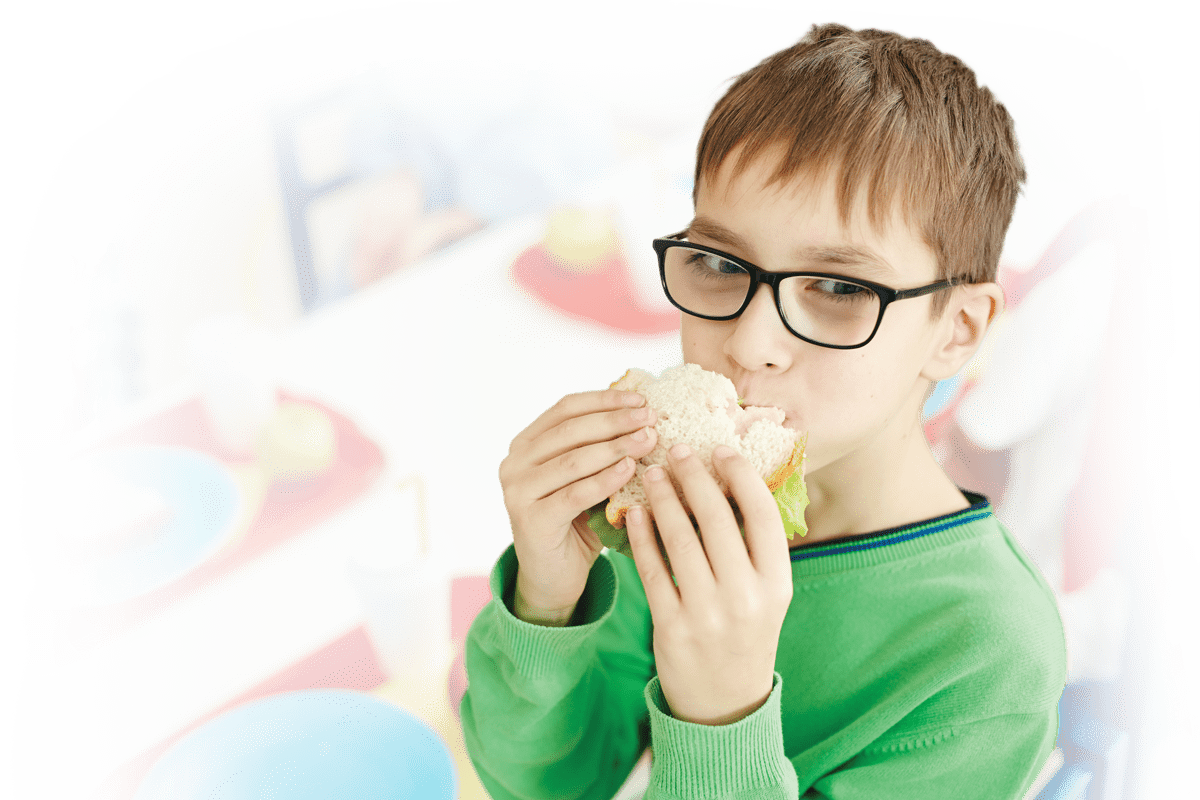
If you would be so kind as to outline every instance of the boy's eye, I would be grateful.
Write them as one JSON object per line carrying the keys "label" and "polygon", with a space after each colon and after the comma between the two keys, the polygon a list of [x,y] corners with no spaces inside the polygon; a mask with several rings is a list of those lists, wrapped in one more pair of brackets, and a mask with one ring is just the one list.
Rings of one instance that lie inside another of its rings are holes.
{"label": "boy's eye", "polygon": [[837,300],[866,299],[873,295],[871,291],[865,287],[856,284],[830,279],[816,280],[809,284],[810,289],[822,295],[826,295]]}
{"label": "boy's eye", "polygon": [[744,270],[734,263],[715,255],[698,251],[690,251],[687,260],[687,264],[693,267],[696,273],[713,273],[723,275],[734,275],[745,274]]}

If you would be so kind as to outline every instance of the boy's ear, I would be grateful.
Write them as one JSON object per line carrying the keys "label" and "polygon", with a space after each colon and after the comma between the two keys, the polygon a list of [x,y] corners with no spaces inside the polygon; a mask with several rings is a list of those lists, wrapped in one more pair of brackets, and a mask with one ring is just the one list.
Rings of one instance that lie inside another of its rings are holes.
{"label": "boy's ear", "polygon": [[965,285],[957,287],[940,320],[935,323],[938,332],[934,342],[935,346],[922,376],[934,381],[944,380],[954,375],[968,362],[978,349],[990,324],[1003,312],[1005,303],[1003,291],[997,282]]}

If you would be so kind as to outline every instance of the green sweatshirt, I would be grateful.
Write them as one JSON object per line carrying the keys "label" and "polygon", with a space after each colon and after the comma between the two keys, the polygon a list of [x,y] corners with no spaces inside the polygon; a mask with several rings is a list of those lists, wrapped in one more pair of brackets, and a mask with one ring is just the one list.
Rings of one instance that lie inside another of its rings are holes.
{"label": "green sweatshirt", "polygon": [[981,496],[966,492],[971,508],[905,527],[802,546],[791,551],[794,594],[780,634],[773,691],[762,708],[732,725],[706,726],[671,718],[656,676],[649,608],[633,560],[608,550],[597,559],[570,627],[541,627],[520,621],[511,613],[517,562],[511,545],[490,573],[493,598],[470,627],[465,654],[469,685],[461,707],[465,741],[479,777],[494,800],[546,798],[612,798],[647,745],[652,749],[651,780],[645,798],[751,799],[1022,798],[1055,746],[1058,725],[1057,704],[1066,680],[1065,638],[1052,591]]}

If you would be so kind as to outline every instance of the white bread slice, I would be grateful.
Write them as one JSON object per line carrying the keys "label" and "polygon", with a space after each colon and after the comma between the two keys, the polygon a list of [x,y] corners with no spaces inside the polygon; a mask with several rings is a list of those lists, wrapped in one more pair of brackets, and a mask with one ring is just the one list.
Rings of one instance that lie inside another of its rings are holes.
{"label": "white bread slice", "polygon": [[668,450],[679,442],[688,443],[728,498],[732,494],[712,464],[712,451],[720,444],[727,445],[747,458],[766,482],[772,493],[803,465],[803,445],[797,432],[784,426],[785,411],[769,407],[740,408],[736,388],[728,377],[693,364],[684,364],[664,371],[658,379],[642,369],[631,369],[609,387],[641,393],[659,417],[655,427],[658,436],[655,448],[635,464],[635,476],[608,500],[606,519],[616,529],[625,528],[625,513],[634,505],[641,505],[651,513],[644,489],[643,476],[648,466],[665,465],[686,512],[691,513],[681,487],[669,470]]}

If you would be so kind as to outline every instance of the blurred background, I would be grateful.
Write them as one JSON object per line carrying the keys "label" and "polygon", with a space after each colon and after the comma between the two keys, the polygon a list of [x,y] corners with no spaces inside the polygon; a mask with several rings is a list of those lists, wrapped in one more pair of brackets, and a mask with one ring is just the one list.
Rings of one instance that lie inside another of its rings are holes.
{"label": "blurred background", "polygon": [[150,797],[211,725],[291,692],[350,691],[397,710],[396,737],[436,732],[447,765],[438,790],[479,797],[455,730],[462,635],[489,593],[483,577],[511,539],[496,472],[513,436],[564,393],[602,388],[633,365],[656,371],[679,362],[678,315],[661,295],[650,239],[680,230],[690,218],[695,145],[706,115],[734,77],[825,21],[898,31],[961,57],[1012,113],[1029,175],[1000,262],[1008,306],[975,361],[940,386],[924,411],[934,451],[960,486],[985,493],[1057,591],[1072,655],[1057,756],[1041,797],[1148,798],[1195,783],[1196,714],[1196,528],[1182,510],[1195,470],[1200,233],[1194,64],[1184,60],[1181,9],[1154,1],[1111,16],[1029,1],[972,11],[948,2],[881,3],[619,2],[570,7],[546,2],[261,2],[163,6],[134,2],[27,7],[13,12],[0,37],[4,112],[0,324],[4,660],[6,797]]}

